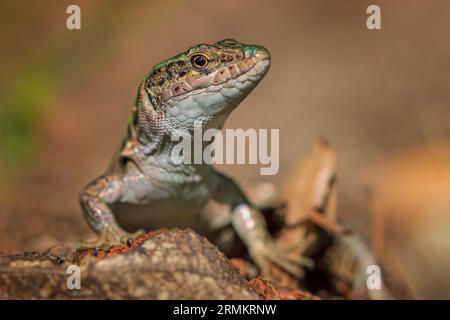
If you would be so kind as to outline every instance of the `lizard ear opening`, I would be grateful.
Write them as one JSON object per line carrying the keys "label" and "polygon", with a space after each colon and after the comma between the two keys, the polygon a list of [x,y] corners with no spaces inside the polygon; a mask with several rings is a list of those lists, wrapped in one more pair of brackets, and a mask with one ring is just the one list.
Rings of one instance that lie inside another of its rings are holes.
{"label": "lizard ear opening", "polygon": [[148,91],[147,84],[146,82],[143,82],[139,87],[137,95],[136,104],[137,108],[146,110],[148,112],[152,112],[157,110],[157,105],[155,100],[151,93]]}

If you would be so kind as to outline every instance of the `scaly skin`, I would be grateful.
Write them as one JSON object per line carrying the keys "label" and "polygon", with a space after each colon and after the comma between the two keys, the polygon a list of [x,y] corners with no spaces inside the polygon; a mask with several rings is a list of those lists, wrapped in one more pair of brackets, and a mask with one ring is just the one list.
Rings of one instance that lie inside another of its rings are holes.
{"label": "scaly skin", "polygon": [[274,242],[268,233],[264,219],[259,211],[251,205],[236,183],[207,164],[174,164],[171,158],[171,151],[178,142],[171,141],[171,133],[177,129],[185,129],[193,136],[194,121],[200,121],[203,129],[214,128],[220,129],[229,115],[263,78],[270,66],[270,53],[261,46],[242,44],[230,38],[211,45],[202,44],[194,46],[180,54],[155,66],[145,77],[140,85],[125,139],[106,173],[87,185],[79,197],[87,222],[99,235],[98,240],[91,243],[83,243],[82,247],[107,248],[117,244],[122,244],[138,233],[131,234],[126,231],[135,231],[140,228],[153,228],[165,226],[190,226],[199,231],[204,231],[214,223],[206,222],[206,228],[202,228],[202,213],[209,208],[208,203],[215,202],[225,207],[226,216],[239,237],[243,240],[252,258],[263,274],[267,274],[270,260],[295,275],[301,274],[299,262],[288,259],[281,248],[276,248]]}

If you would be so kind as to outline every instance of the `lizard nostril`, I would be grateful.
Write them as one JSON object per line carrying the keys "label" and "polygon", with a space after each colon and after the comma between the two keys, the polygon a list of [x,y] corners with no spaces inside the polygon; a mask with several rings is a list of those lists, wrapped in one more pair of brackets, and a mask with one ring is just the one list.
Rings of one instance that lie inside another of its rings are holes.
{"label": "lizard nostril", "polygon": [[246,48],[244,52],[244,53],[246,57],[254,56],[255,57],[259,60],[270,59],[270,55],[269,51],[265,48],[261,46],[256,46],[252,45],[247,47]]}
{"label": "lizard nostril", "polygon": [[249,57],[254,55],[256,53],[257,49],[255,46],[247,46],[244,51],[244,53],[245,57]]}

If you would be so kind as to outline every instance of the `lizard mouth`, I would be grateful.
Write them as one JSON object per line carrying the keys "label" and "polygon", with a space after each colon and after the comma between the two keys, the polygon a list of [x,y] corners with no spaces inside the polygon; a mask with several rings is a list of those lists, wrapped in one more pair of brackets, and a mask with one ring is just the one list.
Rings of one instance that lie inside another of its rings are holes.
{"label": "lizard mouth", "polygon": [[[238,91],[241,90],[241,94],[225,97],[229,103],[234,103],[236,99],[240,101],[254,88],[267,72],[270,66],[270,53],[266,48],[256,45],[245,45],[240,47],[235,52],[234,58],[229,59],[224,52],[218,60],[218,54],[215,55],[210,53],[216,60],[210,58],[212,62],[210,68],[194,72],[182,80],[176,79],[167,85],[163,86],[165,81],[160,80],[162,87],[159,87],[161,91],[155,94],[149,90],[149,97],[153,105],[158,105],[163,108],[172,106],[178,102],[203,93],[216,92],[224,88],[236,87]],[[199,61],[208,64],[206,57],[207,49],[203,51],[199,50],[191,57],[199,57],[206,61]],[[169,69],[168,73],[172,78],[173,74]],[[147,83],[152,85],[152,81]],[[229,48],[222,51],[226,52]]]}
{"label": "lizard mouth", "polygon": [[[207,86],[189,91],[179,95],[171,97],[169,100],[178,101],[206,93],[210,93],[222,91],[233,88],[241,92],[240,95],[244,98],[258,83],[265,75],[268,71],[270,67],[270,55],[262,55],[253,59],[250,67],[245,70],[235,69],[240,67],[235,63],[230,69],[230,66],[216,71],[212,76],[214,79],[213,83]],[[230,96],[222,93],[227,100],[229,100]]]}
{"label": "lizard mouth", "polygon": [[216,71],[214,84],[221,84],[225,85],[230,82],[239,81],[244,81],[248,76],[249,80],[256,81],[255,86],[268,71],[270,67],[270,54],[268,50],[261,46],[249,46],[244,51],[244,58],[242,61]]}
{"label": "lizard mouth", "polygon": [[[206,87],[193,90],[182,95],[172,97],[168,102],[169,113],[182,113],[187,118],[207,117],[205,119],[221,114],[225,115],[235,109],[239,104],[257,85],[267,72],[270,66],[270,58],[264,58],[256,62],[244,72],[234,76],[230,75],[224,75],[228,77],[217,82]],[[218,69],[216,76],[221,74]]]}
{"label": "lizard mouth", "polygon": [[233,111],[257,85],[261,81],[268,71],[270,67],[271,61],[269,52],[264,47],[249,45],[240,52],[239,59],[230,63],[221,65],[215,70],[209,73],[198,73],[182,82],[175,83],[175,88],[170,88],[163,93],[160,97],[160,110],[164,110],[161,114],[172,123],[173,127],[193,128],[195,121],[202,121],[203,125],[219,128],[222,126],[228,114]]}
{"label": "lizard mouth", "polygon": [[258,76],[256,75],[264,76],[267,72],[270,67],[270,58],[266,58],[259,60],[253,67],[253,68],[248,71],[247,74],[250,76]]}

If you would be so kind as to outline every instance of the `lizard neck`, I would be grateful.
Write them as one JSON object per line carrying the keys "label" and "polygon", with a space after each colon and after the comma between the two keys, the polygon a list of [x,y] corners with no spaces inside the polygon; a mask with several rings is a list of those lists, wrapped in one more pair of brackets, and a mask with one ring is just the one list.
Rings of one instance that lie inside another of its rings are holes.
{"label": "lizard neck", "polygon": [[[201,126],[202,132],[210,128],[221,129],[229,115],[234,108],[225,108],[222,112],[211,115],[206,115],[201,114],[194,117],[189,117],[172,112],[171,109],[182,109],[180,105],[164,106],[159,106],[156,111],[154,107],[150,102],[144,87],[140,87],[135,107],[131,119],[130,126],[132,127],[131,132],[135,132],[135,137],[146,156],[165,155],[171,154],[174,148],[179,145],[181,139],[191,140],[192,146],[194,139],[203,139],[194,135],[194,128]],[[202,142],[197,145],[201,146],[202,152],[210,142]],[[194,110],[189,109],[186,114],[197,114],[198,109]],[[192,149],[190,154],[194,154]]]}

